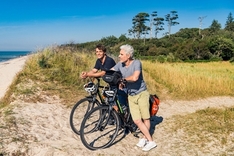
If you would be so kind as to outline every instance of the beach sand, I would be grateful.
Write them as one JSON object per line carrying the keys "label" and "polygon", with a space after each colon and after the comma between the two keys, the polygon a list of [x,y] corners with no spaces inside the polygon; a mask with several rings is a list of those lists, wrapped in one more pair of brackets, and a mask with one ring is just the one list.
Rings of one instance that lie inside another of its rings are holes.
{"label": "beach sand", "polygon": [[[28,103],[19,99],[16,100],[7,107],[0,109],[0,155],[2,154],[8,156],[14,155],[37,156],[69,156],[114,155],[141,156],[162,156],[213,155],[219,155],[226,152],[227,155],[234,155],[234,151],[225,152],[229,149],[234,148],[232,140],[228,140],[228,146],[219,145],[217,140],[215,139],[208,145],[204,145],[203,149],[195,144],[191,144],[183,140],[184,134],[183,130],[170,133],[165,133],[170,122],[174,115],[182,115],[195,112],[196,110],[203,109],[210,107],[225,107],[234,106],[234,97],[215,97],[193,101],[177,101],[167,100],[161,101],[160,108],[157,116],[153,117],[151,121],[153,133],[153,139],[157,142],[157,147],[148,152],[144,152],[139,148],[134,145],[138,142],[138,138],[129,133],[125,138],[121,139],[121,134],[118,138],[116,143],[109,148],[92,151],[89,150],[84,147],[79,137],[75,134],[72,131],[69,124],[69,117],[71,109],[66,106],[57,96],[53,96],[49,97],[44,97],[47,102],[42,102]],[[0,86],[0,95],[3,96],[6,92],[7,88],[11,83],[14,77],[22,68],[27,57],[22,57],[2,63],[0,63],[0,73],[1,77]],[[6,121],[12,120],[13,119],[15,126],[8,126]],[[2,112],[6,112],[10,108],[14,111],[6,116]]]}
{"label": "beach sand", "polygon": [[0,100],[4,95],[8,88],[11,84],[15,76],[23,67],[28,56],[23,56],[23,57],[12,59],[5,62],[1,62],[0,65]]}

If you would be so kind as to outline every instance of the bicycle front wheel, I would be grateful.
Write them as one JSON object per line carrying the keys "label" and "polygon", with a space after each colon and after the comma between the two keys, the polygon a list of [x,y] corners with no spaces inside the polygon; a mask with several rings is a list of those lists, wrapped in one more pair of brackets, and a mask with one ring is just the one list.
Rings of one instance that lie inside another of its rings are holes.
{"label": "bicycle front wheel", "polygon": [[100,104],[101,103],[97,100],[95,100],[94,102],[92,97],[89,97],[82,99],[75,104],[71,111],[70,116],[70,124],[71,128],[76,134],[80,135],[80,126],[83,119],[86,114],[96,106],[99,106]]}
{"label": "bicycle front wheel", "polygon": [[81,140],[85,147],[91,150],[94,150],[109,147],[113,141],[114,141],[117,136],[119,130],[120,124],[120,122],[118,114],[113,110],[109,111],[110,107],[106,105],[107,106],[100,106],[93,109],[87,114],[81,124],[80,131],[80,136]]}

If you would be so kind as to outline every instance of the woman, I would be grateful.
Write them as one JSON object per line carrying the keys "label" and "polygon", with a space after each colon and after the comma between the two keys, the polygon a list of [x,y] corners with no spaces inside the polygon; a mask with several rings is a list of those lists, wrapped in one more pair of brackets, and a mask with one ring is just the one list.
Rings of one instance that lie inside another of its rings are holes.
{"label": "woman", "polygon": [[120,51],[119,58],[120,60],[112,69],[116,71],[120,71],[124,79],[124,81],[127,81],[126,86],[128,92],[128,96],[130,111],[134,122],[138,127],[141,131],[143,133],[144,137],[139,140],[139,141],[136,145],[139,147],[143,147],[142,150],[144,151],[148,151],[157,146],[149,132],[150,126],[150,122],[149,101],[149,93],[147,90],[146,84],[143,79],[142,69],[142,65],[140,61],[138,60],[134,60],[133,58],[134,50],[132,46],[128,45],[123,45],[120,47]]}

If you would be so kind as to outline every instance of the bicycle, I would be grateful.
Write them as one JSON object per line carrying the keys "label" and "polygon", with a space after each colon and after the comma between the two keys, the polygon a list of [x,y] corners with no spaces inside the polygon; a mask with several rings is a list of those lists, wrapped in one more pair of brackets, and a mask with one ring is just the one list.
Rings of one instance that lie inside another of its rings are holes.
{"label": "bicycle", "polygon": [[[101,86],[100,83],[100,78],[95,78],[97,81],[96,85],[92,79],[89,80],[91,81],[84,85],[84,89],[90,94],[77,102],[73,107],[70,114],[70,124],[71,128],[76,134],[80,135],[80,126],[81,122],[86,114],[96,106],[99,106],[105,103],[102,93],[103,91],[108,89],[108,86]],[[103,89],[101,93],[100,89]],[[99,101],[98,99],[99,97]]]}
{"label": "bicycle", "polygon": [[[130,112],[128,108],[123,105],[120,104],[118,100],[118,85],[115,84],[114,86],[112,85],[111,84],[109,90],[105,90],[103,93],[106,98],[106,103],[103,105],[97,107],[88,112],[88,113],[84,118],[81,124],[80,131],[80,137],[82,142],[85,147],[91,150],[96,150],[101,148],[105,148],[110,146],[116,138],[120,129],[128,130],[136,136],[137,127],[133,121]],[[114,124],[108,124],[108,122],[112,117],[114,121]],[[118,83],[121,82],[119,78]],[[117,107],[117,109],[114,108]]]}

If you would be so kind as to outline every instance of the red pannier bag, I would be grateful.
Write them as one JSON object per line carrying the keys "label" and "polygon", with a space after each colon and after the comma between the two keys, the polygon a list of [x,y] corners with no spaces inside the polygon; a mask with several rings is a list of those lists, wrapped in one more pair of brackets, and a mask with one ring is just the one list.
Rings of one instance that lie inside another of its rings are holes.
{"label": "red pannier bag", "polygon": [[150,111],[149,109],[150,113],[150,116],[155,116],[157,113],[159,109],[160,100],[159,99],[157,95],[155,93],[154,95],[150,94],[149,100],[150,106]]}

